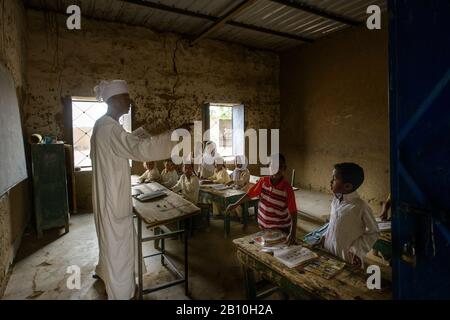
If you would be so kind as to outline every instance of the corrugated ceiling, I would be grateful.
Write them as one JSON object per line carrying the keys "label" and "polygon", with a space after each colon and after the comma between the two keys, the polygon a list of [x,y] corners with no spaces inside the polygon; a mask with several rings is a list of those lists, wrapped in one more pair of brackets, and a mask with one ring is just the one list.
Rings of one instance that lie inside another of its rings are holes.
{"label": "corrugated ceiling", "polygon": [[[243,2],[243,0],[143,0],[140,1],[186,10],[192,13],[206,15],[211,18],[194,17],[191,15],[181,14],[118,0],[25,0],[26,6],[30,8],[56,11],[64,13],[69,5],[76,4],[80,6],[83,16],[90,17],[107,21],[118,22],[147,27],[160,31],[179,33],[190,37],[194,37],[214,24],[214,17],[218,18],[222,17],[233,8]],[[314,41],[351,26],[351,25],[285,5],[279,1],[263,0],[259,0],[232,18],[233,24],[226,24],[207,36],[211,38],[238,43],[248,46],[276,51],[281,51],[302,44],[301,40],[289,38],[289,36],[300,36]],[[291,2],[305,4],[348,19],[364,23],[367,16],[366,10],[368,6],[374,4],[379,5],[384,13],[387,9],[386,0],[290,0]],[[252,30],[256,28],[274,31],[278,35]],[[252,28],[237,27],[236,23],[248,25]]]}

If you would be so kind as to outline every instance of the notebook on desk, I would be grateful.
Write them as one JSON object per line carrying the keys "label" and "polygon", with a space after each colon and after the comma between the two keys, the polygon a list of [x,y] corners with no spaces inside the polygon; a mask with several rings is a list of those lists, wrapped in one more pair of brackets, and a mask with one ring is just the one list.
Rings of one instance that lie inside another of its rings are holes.
{"label": "notebook on desk", "polygon": [[161,198],[167,196],[167,195],[164,191],[160,190],[158,190],[150,192],[143,193],[141,190],[137,189],[134,189],[133,192],[132,196],[136,199],[142,202],[144,202],[152,200]]}

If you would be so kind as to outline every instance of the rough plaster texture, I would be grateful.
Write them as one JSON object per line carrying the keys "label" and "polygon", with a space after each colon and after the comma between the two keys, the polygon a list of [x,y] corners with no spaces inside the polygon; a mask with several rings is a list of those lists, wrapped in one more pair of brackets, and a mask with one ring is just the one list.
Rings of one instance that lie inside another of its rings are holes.
{"label": "rough plaster texture", "polygon": [[389,192],[389,149],[388,106],[388,36],[387,27],[385,23],[382,31],[369,31],[365,29],[353,29],[312,45],[306,45],[289,51],[281,56],[280,86],[281,96],[282,149],[288,160],[288,167],[296,169],[296,184],[307,189],[329,192],[329,184],[333,163],[348,161],[359,163],[365,170],[366,179],[360,190],[361,195],[378,211],[381,200],[385,200]]}
{"label": "rough plaster texture", "polygon": [[145,124],[149,126],[158,121],[169,122],[176,125],[191,120],[201,120],[201,106],[205,101],[222,102],[243,102],[247,108],[248,127],[257,128],[277,128],[279,124],[279,96],[278,81],[279,63],[277,55],[217,41],[206,40],[191,48],[186,41],[173,34],[159,34],[145,28],[127,26],[122,24],[101,22],[84,18],[82,22],[82,31],[68,31],[65,26],[66,16],[29,10],[27,14],[28,29],[28,99],[25,112],[27,132],[53,133],[61,135],[63,131],[63,107],[60,101],[61,97],[66,95],[79,96],[93,96],[93,88],[100,80],[121,78],[128,81],[130,90],[137,106],[134,112],[134,127]]}
{"label": "rough plaster texture", "polygon": [[[24,39],[25,29],[25,13],[21,1],[13,0],[4,0],[0,8],[0,63],[6,65],[14,78],[19,104],[22,107],[25,95],[25,43]],[[24,227],[28,219],[29,209],[24,203],[29,203],[28,181],[24,181],[12,189],[6,194],[0,196],[0,298],[6,284],[7,274]]]}
{"label": "rough plaster texture", "polygon": [[[62,97],[67,95],[89,97],[94,95],[93,88],[101,79],[126,79],[136,104],[133,116],[133,127],[145,126],[152,129],[163,124],[171,127],[195,120],[201,120],[202,105],[206,102],[228,102],[245,103],[247,128],[279,128],[279,58],[275,54],[249,49],[242,46],[211,40],[205,40],[191,48],[187,41],[174,34],[161,34],[145,28],[129,26],[123,24],[102,22],[82,18],[82,30],[70,31],[65,28],[66,16],[38,11],[27,10],[28,31],[27,72],[28,96],[25,113],[27,134],[37,133],[62,135],[64,131]],[[77,180],[77,190],[90,190],[90,178],[83,174]],[[90,207],[89,198],[84,192],[77,196],[81,208]]]}

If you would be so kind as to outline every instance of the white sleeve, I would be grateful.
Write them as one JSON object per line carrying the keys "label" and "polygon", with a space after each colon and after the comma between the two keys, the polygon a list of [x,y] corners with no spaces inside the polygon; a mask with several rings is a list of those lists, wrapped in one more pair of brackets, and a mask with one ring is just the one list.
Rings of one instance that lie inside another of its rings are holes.
{"label": "white sleeve", "polygon": [[177,192],[181,190],[182,178],[181,176],[180,178],[176,184],[171,189],[172,191]]}
{"label": "white sleeve", "polygon": [[148,172],[150,171],[146,170],[139,178],[140,183],[141,182],[144,182],[148,177]]}
{"label": "white sleeve", "polygon": [[137,137],[132,134],[125,131],[121,126],[117,125],[112,128],[110,139],[110,144],[113,152],[119,157],[143,162],[148,161],[158,161],[170,158],[172,148],[171,135],[169,132],[154,136],[148,139],[142,139]]}
{"label": "white sleeve", "polygon": [[187,184],[187,193],[191,194],[191,195],[196,193],[196,192],[199,188],[199,180],[193,177],[191,177],[191,180],[189,184]]}
{"label": "white sleeve", "polygon": [[170,182],[174,185],[178,183],[179,179],[178,175],[176,171],[173,171],[172,176]]}
{"label": "white sleeve", "polygon": [[357,239],[353,242],[352,246],[356,252],[355,252],[360,258],[364,258],[366,255],[372,248],[374,244],[379,237],[379,230],[378,225],[374,217],[371,209],[366,205],[362,210],[362,217],[363,223],[365,227],[365,232]]}

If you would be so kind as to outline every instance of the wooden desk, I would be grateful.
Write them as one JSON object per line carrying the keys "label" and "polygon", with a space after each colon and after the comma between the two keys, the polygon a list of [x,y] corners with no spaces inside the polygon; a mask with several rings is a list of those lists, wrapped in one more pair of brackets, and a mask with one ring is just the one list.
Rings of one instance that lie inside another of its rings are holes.
{"label": "wooden desk", "polygon": [[[212,188],[207,185],[202,185],[200,188],[200,198],[207,199],[219,203],[220,207],[220,211],[224,214],[224,229],[225,237],[228,237],[230,232],[230,213],[225,213],[226,207],[230,204],[234,203],[247,193],[241,190],[232,189],[220,190],[216,190]],[[243,222],[245,228],[248,223],[248,208],[249,204],[247,203],[242,204],[243,212]]]}
{"label": "wooden desk", "polygon": [[[272,256],[266,253],[260,252],[260,246],[250,243],[254,236],[253,234],[233,241],[237,248],[237,256],[243,268],[247,299],[257,299],[258,297],[256,290],[254,272],[260,272],[264,278],[290,294],[299,299],[330,299],[334,300],[339,299],[349,300],[358,299],[371,299],[383,300],[392,299],[392,294],[390,288],[390,283],[381,281],[382,290],[369,290],[366,286],[366,282],[368,275],[362,270],[347,264],[342,271],[333,278],[328,280],[310,272],[287,267]],[[319,250],[314,250],[320,255],[329,255]]]}
{"label": "wooden desk", "polygon": [[[167,224],[187,219],[199,213],[200,209],[185,199],[156,182],[138,185],[131,188],[134,189],[139,189],[144,193],[163,189],[167,195],[166,197],[147,202],[141,202],[133,198],[133,210],[137,218],[138,261],[138,280],[139,300],[145,294],[173,286],[181,283],[185,283],[185,294],[188,295],[188,232],[184,229],[166,232],[159,228]],[[161,262],[163,265],[168,264],[178,277],[177,280],[146,289],[143,288],[143,275],[142,264],[144,259],[148,258],[161,255]],[[165,249],[164,240],[179,234],[184,234],[184,276],[179,272],[170,258],[165,255]],[[161,247],[157,253],[143,256],[142,251],[142,243],[150,241],[158,241],[161,240]],[[144,238],[142,236],[142,222],[146,223],[148,227],[155,228],[155,235]]]}

